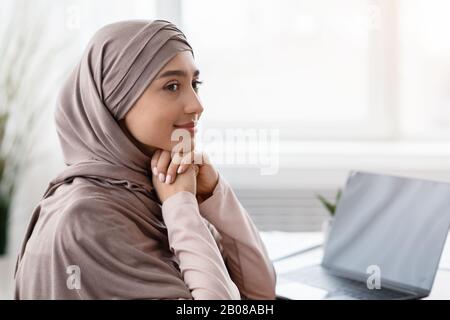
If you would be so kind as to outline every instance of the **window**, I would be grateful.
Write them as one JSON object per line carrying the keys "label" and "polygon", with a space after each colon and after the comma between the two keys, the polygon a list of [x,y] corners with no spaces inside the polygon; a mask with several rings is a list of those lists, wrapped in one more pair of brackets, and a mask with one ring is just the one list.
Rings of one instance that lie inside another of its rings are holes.
{"label": "window", "polygon": [[450,139],[450,42],[449,38],[450,22],[447,15],[450,11],[450,2],[443,0],[424,1],[420,0],[400,0],[399,5],[399,40],[401,53],[399,79],[400,86],[401,126],[402,133],[407,137],[417,139]]}
{"label": "window", "polygon": [[205,83],[201,96],[206,108],[205,117],[206,127],[227,127],[234,126],[247,127],[280,128],[280,138],[324,138],[345,137],[360,138],[387,137],[391,134],[384,83],[388,74],[381,67],[385,40],[380,6],[372,1],[350,0],[344,1],[323,0],[247,1],[218,1],[197,0],[182,3],[181,15],[183,24],[182,28],[191,42]]}
{"label": "window", "polygon": [[197,61],[201,68],[205,84],[201,95],[207,110],[204,119],[208,127],[280,127],[280,137],[299,140],[318,139],[331,140],[336,139],[365,140],[450,139],[450,43],[448,39],[450,2],[443,0],[347,0],[343,0],[221,1],[196,0],[181,2],[182,27],[195,48]]}

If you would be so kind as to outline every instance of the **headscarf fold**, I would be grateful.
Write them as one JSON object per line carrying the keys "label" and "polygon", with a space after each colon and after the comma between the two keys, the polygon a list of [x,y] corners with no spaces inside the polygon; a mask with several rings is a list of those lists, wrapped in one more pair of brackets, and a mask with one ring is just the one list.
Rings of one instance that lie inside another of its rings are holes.
{"label": "headscarf fold", "polygon": [[[142,152],[120,127],[119,123],[159,72],[177,53],[184,51],[193,52],[183,33],[173,24],[164,20],[132,20],[109,24],[98,30],[88,44],[80,61],[63,85],[58,95],[55,120],[66,167],[57,177],[50,182],[39,205],[34,210],[16,265],[16,298],[73,298],[73,293],[67,290],[64,266],[71,263],[74,258],[89,271],[84,285],[96,285],[85,297],[175,298],[180,297],[189,298],[189,291],[182,280],[176,265],[176,258],[170,253],[165,226],[162,221],[160,203],[153,189],[149,171],[150,157]],[[59,270],[59,275],[48,274],[46,269]],[[110,278],[107,272],[114,272]]]}

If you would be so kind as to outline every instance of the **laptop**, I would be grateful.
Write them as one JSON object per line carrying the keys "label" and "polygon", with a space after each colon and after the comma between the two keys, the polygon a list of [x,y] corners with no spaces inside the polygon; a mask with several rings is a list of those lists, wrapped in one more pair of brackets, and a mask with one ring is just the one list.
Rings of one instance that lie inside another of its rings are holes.
{"label": "laptop", "polygon": [[[428,296],[431,290],[450,226],[450,183],[356,171],[350,173],[340,200],[337,206],[333,225],[324,249],[324,254],[320,265],[312,265],[277,275],[277,288],[286,284],[299,284],[303,288],[310,288],[317,299],[317,290],[326,293],[318,299],[416,299]],[[277,291],[279,299],[293,298],[282,294]]]}

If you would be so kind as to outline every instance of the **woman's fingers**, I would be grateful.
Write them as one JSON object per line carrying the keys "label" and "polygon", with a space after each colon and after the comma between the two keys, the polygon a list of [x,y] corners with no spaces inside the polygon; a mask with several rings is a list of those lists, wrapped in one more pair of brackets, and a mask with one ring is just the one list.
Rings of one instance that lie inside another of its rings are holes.
{"label": "woman's fingers", "polygon": [[177,173],[177,170],[181,161],[182,157],[180,154],[175,154],[171,155],[170,151],[161,150],[163,149],[158,149],[152,157],[151,162],[152,171],[153,175],[157,176],[160,182],[169,184],[175,181]]}
{"label": "woman's fingers", "polygon": [[159,174],[158,173],[157,164],[162,151],[163,150],[159,149],[157,150],[156,150],[151,159],[151,168],[152,172],[155,176]]}
{"label": "woman's fingers", "polygon": [[182,158],[179,154],[176,153],[172,155],[172,158],[168,168],[167,169],[167,173],[165,183],[167,183],[169,184],[175,181],[177,175],[177,171]]}
{"label": "woman's fingers", "polygon": [[200,166],[204,164],[209,164],[210,162],[209,157],[203,152],[192,151],[190,152],[184,156],[178,169],[178,173],[180,174],[186,171],[186,170],[189,166],[189,165],[193,163]]}
{"label": "woman's fingers", "polygon": [[177,175],[181,174],[187,171],[192,164],[198,165],[209,164],[209,158],[206,154],[202,152],[192,151],[185,154],[175,153],[172,154],[168,151],[163,150],[159,149],[154,154],[151,160],[151,165],[153,174],[158,177],[159,181],[163,183],[173,183],[176,179]]}
{"label": "woman's fingers", "polygon": [[189,166],[190,164],[194,162],[194,151],[192,151],[184,155],[183,156],[180,162],[180,164],[177,173],[180,174],[185,172]]}
{"label": "woman's fingers", "polygon": [[158,160],[157,165],[158,174],[158,178],[161,182],[165,182],[166,177],[167,169],[171,161],[171,156],[170,152],[163,150]]}

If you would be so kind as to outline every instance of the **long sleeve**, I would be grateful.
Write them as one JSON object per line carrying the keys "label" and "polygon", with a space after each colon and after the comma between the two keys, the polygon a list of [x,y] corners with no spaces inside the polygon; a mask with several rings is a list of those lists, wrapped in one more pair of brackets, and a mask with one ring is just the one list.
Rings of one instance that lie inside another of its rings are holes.
{"label": "long sleeve", "polygon": [[245,209],[240,203],[233,191],[225,179],[219,173],[219,178],[218,183],[211,196],[199,205],[201,215],[211,223],[217,230],[220,236],[219,240],[222,248],[223,254],[226,258],[226,262],[231,278],[238,287],[240,291],[242,298],[253,299],[275,299],[276,294],[275,292],[276,276],[274,268],[269,258],[265,247],[261,239],[258,231]]}
{"label": "long sleeve", "polygon": [[169,246],[179,261],[179,265],[182,276],[186,284],[191,291],[192,296],[195,300],[210,299],[240,299],[240,294],[238,289],[231,279],[215,240],[199,212],[198,204],[194,195],[189,192],[180,192],[166,199],[162,206],[162,215],[168,231]]}

